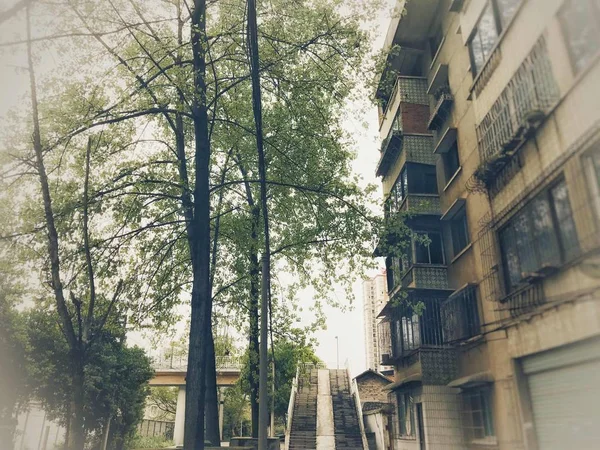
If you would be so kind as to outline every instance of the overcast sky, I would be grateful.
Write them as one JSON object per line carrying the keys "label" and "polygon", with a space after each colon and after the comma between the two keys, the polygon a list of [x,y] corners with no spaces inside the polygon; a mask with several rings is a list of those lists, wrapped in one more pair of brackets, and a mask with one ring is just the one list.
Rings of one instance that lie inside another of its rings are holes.
{"label": "overcast sky", "polygon": [[[356,300],[351,311],[346,312],[330,307],[324,307],[327,315],[327,329],[315,334],[318,341],[317,355],[331,368],[335,368],[337,363],[336,336],[339,336],[339,361],[342,368],[348,359],[354,375],[365,369],[365,354],[363,334],[362,295],[362,280],[356,280],[354,289]],[[367,98],[364,103],[350,106],[345,126],[353,135],[357,142],[357,158],[354,164],[355,171],[362,177],[364,184],[373,183],[379,185],[379,180],[374,176],[379,154],[378,122],[376,108],[370,105]],[[11,110],[28,106],[28,78],[25,70],[26,60],[24,51],[8,52],[4,50],[0,51],[0,124],[5,122],[7,115]],[[374,48],[379,49],[383,44],[383,40],[390,21],[390,8],[395,4],[395,0],[385,0],[387,3],[371,26],[376,28],[377,38],[374,43]],[[3,23],[0,28],[0,41],[6,41],[14,38],[22,33],[24,23],[19,20]],[[60,63],[60,53],[48,53],[43,55],[38,68],[39,75],[43,77],[43,71],[50,72]],[[300,302],[306,306],[313,302],[309,291],[300,293]],[[0,0],[0,10],[6,9],[17,0]],[[336,292],[338,301],[345,301],[342,289]],[[357,114],[358,109],[368,111],[364,117]],[[132,336],[133,341],[142,343],[140,336]],[[48,30],[36,30],[42,34]],[[310,316],[307,312],[307,322]]]}

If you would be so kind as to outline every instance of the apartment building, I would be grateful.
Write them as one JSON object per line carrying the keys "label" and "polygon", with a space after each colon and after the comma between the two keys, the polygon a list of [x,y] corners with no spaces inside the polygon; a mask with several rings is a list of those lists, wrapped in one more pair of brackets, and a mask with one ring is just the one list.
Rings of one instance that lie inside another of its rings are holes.
{"label": "apartment building", "polygon": [[390,366],[381,366],[381,358],[380,343],[378,337],[378,324],[380,320],[378,316],[388,300],[387,284],[385,270],[372,277],[363,281],[363,311],[365,352],[367,368],[380,373],[383,372],[389,373],[394,369]]}
{"label": "apartment building", "polygon": [[[600,0],[398,0],[399,13],[393,18],[384,44],[389,52],[377,92],[382,143],[377,175],[382,178],[387,219],[401,218],[411,231],[401,238],[393,234],[383,237],[375,255],[386,257],[389,301],[380,313],[379,337],[382,348],[382,364],[393,364],[395,382],[389,386],[389,399],[394,405],[391,447],[396,450],[477,449],[596,449],[600,438],[600,145]],[[394,237],[398,247],[386,245]]]}

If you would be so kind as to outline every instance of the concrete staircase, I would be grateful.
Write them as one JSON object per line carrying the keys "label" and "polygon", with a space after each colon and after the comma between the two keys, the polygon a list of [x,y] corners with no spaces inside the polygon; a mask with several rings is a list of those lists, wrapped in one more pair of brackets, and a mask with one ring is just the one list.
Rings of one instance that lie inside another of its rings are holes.
{"label": "concrete staircase", "polygon": [[330,387],[332,399],[334,416],[335,442],[335,446],[336,450],[363,450],[363,444],[360,426],[358,420],[357,410],[350,389],[350,383],[346,370],[330,370]]}
{"label": "concrete staircase", "polygon": [[286,450],[366,450],[363,445],[364,440],[362,434],[354,398],[351,391],[349,378],[347,370],[313,369],[304,375],[298,375],[296,387],[291,399],[290,409],[291,413],[291,422],[288,426],[289,439],[286,439]]}
{"label": "concrete staircase", "polygon": [[298,383],[298,388],[295,399],[289,442],[289,450],[297,450],[316,449],[317,411],[318,379],[318,369],[312,369],[308,374],[299,376]]}

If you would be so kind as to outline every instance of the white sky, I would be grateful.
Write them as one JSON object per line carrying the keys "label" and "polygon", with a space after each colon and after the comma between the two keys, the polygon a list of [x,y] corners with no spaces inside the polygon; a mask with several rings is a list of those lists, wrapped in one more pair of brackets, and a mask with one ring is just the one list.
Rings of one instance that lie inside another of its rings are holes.
{"label": "white sky", "polygon": [[[341,368],[348,359],[354,375],[366,368],[364,341],[362,303],[362,280],[357,280],[354,284],[355,303],[350,311],[344,312],[328,306],[323,306],[327,317],[327,329],[319,332],[315,335],[319,343],[317,350],[318,356],[331,368],[335,368],[337,363],[336,336],[339,336],[339,359]],[[375,176],[376,165],[379,158],[378,122],[376,109],[365,99],[362,105],[351,105],[345,127],[352,133],[358,144],[357,151],[357,158],[353,165],[354,169],[362,178],[365,184],[372,183],[379,185],[380,181]],[[0,48],[0,126],[6,119],[7,115],[11,110],[29,107],[28,98],[28,76],[24,69],[26,62],[23,46],[17,52],[11,52]],[[370,25],[376,28],[378,36],[374,43],[375,50],[381,48],[390,21],[391,9],[396,0],[384,0],[386,5]],[[0,41],[6,41],[21,33],[25,23],[21,20],[11,20],[0,25]],[[43,78],[44,72],[49,73],[60,64],[61,56],[53,51],[44,54],[38,65],[39,77]],[[307,307],[313,302],[310,292],[304,292],[299,295],[301,303]],[[17,0],[0,0],[0,11],[10,7]],[[144,341],[137,332],[131,340],[140,344]],[[358,117],[358,109],[369,111],[365,117]],[[336,292],[337,300],[344,300],[342,289]],[[308,321],[310,315],[306,313]]]}

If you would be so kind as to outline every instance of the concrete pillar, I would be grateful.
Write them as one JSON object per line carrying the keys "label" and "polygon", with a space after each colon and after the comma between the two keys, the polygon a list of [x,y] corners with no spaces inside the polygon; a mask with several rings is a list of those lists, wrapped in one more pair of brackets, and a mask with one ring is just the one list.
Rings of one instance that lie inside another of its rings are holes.
{"label": "concrete pillar", "polygon": [[186,389],[185,385],[183,386],[179,386],[176,408],[175,420],[174,429],[174,442],[176,447],[182,447],[184,442],[184,434],[185,412]]}
{"label": "concrete pillar", "polygon": [[220,440],[223,441],[223,436],[224,414],[224,401],[222,393],[221,388],[218,388],[218,397],[219,405],[218,403],[219,425],[219,432]]}

